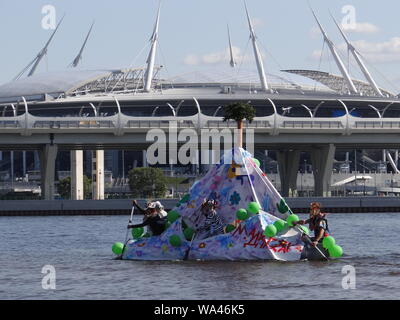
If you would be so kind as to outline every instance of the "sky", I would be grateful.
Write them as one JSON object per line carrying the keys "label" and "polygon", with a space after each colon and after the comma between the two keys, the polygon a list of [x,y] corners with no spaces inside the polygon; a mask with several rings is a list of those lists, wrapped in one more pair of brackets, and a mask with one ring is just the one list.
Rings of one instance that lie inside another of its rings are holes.
{"label": "sky", "polygon": [[[47,15],[41,11],[49,4],[55,8],[57,23],[65,12],[65,18],[38,69],[37,73],[65,70],[77,54],[91,24],[95,20],[94,28],[78,68],[83,70],[119,68],[144,66],[149,48],[149,39],[152,33],[159,0],[0,0],[0,84],[10,81],[35,57],[50,36],[53,30],[43,29],[43,20]],[[246,0],[260,45],[266,70],[270,73],[277,73],[281,69],[311,69],[339,73],[325,46],[321,56],[323,39],[311,14],[308,3],[313,7],[331,39],[339,50],[353,77],[363,79],[353,60],[348,58],[345,45],[330,16],[330,12],[345,28],[348,36],[366,59],[367,64],[379,85],[396,93],[400,92],[400,24],[398,17],[400,2],[396,0],[279,0]],[[157,63],[163,65],[163,77],[169,77],[194,71],[215,71],[232,72],[229,65],[227,27],[228,23],[239,70],[255,70],[254,58],[249,38],[249,32],[242,0],[162,0]]]}

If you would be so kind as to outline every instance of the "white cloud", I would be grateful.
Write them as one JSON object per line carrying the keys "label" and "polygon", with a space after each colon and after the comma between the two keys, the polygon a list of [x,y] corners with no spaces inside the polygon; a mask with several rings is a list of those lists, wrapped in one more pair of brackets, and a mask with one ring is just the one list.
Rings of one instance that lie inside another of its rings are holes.
{"label": "white cloud", "polygon": [[191,54],[187,55],[184,59],[184,63],[187,65],[198,65],[200,61],[198,56],[193,54]]}
{"label": "white cloud", "polygon": [[377,33],[379,30],[379,28],[373,24],[366,22],[364,23],[356,23],[354,26],[350,24],[342,24],[342,27],[344,31],[351,33],[368,33],[366,34],[373,33]]}
{"label": "white cloud", "polygon": [[[365,40],[355,41],[353,44],[369,61],[374,62],[395,62],[400,61],[400,37],[394,37],[387,41],[375,43],[366,41]],[[344,45],[343,43],[343,48],[345,48]]]}
{"label": "white cloud", "polygon": [[[369,42],[364,40],[354,41],[353,44],[358,51],[371,63],[383,63],[400,62],[400,37],[394,37],[387,41],[381,42]],[[344,42],[337,46],[342,55],[347,55],[347,46]],[[321,54],[321,50],[315,50],[312,54],[312,59],[320,59]]]}
{"label": "white cloud", "polygon": [[264,21],[263,19],[254,17],[255,18],[251,18],[251,22],[252,22],[254,28],[261,27],[264,25]]}
{"label": "white cloud", "polygon": [[[230,59],[230,51],[228,46],[227,48],[221,51],[213,52],[202,55],[191,54],[187,55],[184,59],[184,63],[188,65],[199,65],[204,64],[208,65],[213,64],[229,63]],[[242,54],[241,49],[237,47],[233,46],[232,49],[234,58],[236,63],[247,62],[254,58],[251,54],[245,54],[247,55]]]}
{"label": "white cloud", "polygon": [[[371,23],[365,22],[359,22],[354,25],[348,24],[342,24],[341,26],[346,33],[352,33],[369,34],[376,33],[380,31],[379,27]],[[310,29],[310,34],[312,38],[317,38],[315,37],[321,36],[321,32],[318,26],[314,26],[314,27]]]}

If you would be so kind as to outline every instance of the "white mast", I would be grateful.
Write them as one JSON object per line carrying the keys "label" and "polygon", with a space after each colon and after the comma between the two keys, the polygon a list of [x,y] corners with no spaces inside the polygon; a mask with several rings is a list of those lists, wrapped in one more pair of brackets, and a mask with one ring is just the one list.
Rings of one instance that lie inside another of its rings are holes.
{"label": "white mast", "polygon": [[66,15],[64,15],[59,22],[45,45],[40,51],[34,59],[14,78],[14,80],[18,80],[32,65],[32,67],[27,76],[29,77],[33,75],[42,59],[47,53],[47,50],[52,40],[63,20],[65,16]]}
{"label": "white mast", "polygon": [[328,45],[336,63],[346,82],[350,93],[354,94],[358,94],[358,92],[346,68],[335,48],[333,42],[329,39],[327,34],[320,23],[316,15],[312,9],[311,10],[322,33],[324,37],[324,39]]}
{"label": "white mast", "polygon": [[383,95],[381,91],[365,65],[359,53],[349,40],[340,26],[332,14],[331,16],[347,44],[348,50],[352,53],[354,57],[365,77],[370,84],[374,90],[378,95],[383,97]]}
{"label": "white mast", "polygon": [[153,74],[155,61],[156,50],[157,46],[158,36],[159,21],[160,13],[161,1],[158,10],[157,17],[154,28],[153,33],[150,39],[151,43],[151,48],[148,56],[147,63],[147,67],[145,75],[145,84],[144,91],[148,92],[151,90],[151,86],[153,78]]}
{"label": "white mast", "polygon": [[233,51],[231,41],[230,33],[229,28],[229,24],[227,27],[229,43],[230,57],[230,65],[233,69],[237,64],[236,61],[234,59]]}
{"label": "white mast", "polygon": [[262,90],[266,92],[271,92],[267,81],[265,72],[261,55],[259,50],[255,33],[254,29],[251,22],[247,7],[246,2],[244,1],[250,32],[250,37],[252,41],[253,45],[254,53],[258,71],[260,79]]}
{"label": "white mast", "polygon": [[70,65],[70,66],[74,68],[77,67],[81,59],[82,59],[82,55],[88,40],[92,30],[94,24],[94,20],[89,30],[82,46],[78,54]]}

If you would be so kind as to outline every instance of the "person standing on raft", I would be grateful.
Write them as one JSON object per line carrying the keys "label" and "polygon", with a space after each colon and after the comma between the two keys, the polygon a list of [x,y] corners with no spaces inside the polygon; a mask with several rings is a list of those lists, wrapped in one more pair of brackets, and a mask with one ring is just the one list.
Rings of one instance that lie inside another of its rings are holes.
{"label": "person standing on raft", "polygon": [[309,229],[314,232],[314,237],[311,238],[311,243],[314,247],[318,245],[319,242],[322,242],[323,238],[327,235],[328,230],[328,222],[325,214],[321,212],[321,204],[317,202],[313,202],[310,206],[310,214],[309,219],[305,220],[301,220],[293,223],[294,226],[298,224],[303,225],[307,223],[309,224]]}
{"label": "person standing on raft", "polygon": [[200,227],[197,231],[198,236],[195,238],[200,239],[204,239],[220,234],[224,233],[224,225],[220,217],[216,211],[217,203],[213,200],[209,200],[205,199],[201,206],[201,212],[205,217],[204,223],[202,227]]}

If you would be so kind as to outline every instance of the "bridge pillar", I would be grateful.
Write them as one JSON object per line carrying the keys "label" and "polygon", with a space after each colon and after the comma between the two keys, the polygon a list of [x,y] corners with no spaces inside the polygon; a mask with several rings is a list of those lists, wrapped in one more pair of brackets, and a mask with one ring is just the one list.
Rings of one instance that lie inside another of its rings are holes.
{"label": "bridge pillar", "polygon": [[104,200],[104,150],[94,150],[96,151],[92,151],[92,199],[95,200]]}
{"label": "bridge pillar", "polygon": [[279,168],[279,172],[281,184],[281,188],[282,196],[286,197],[289,196],[297,196],[297,176],[299,167],[300,155],[300,150],[278,150],[277,153],[277,159]]}
{"label": "bridge pillar", "polygon": [[71,172],[71,200],[84,200],[84,193],[83,170],[83,150],[71,150],[70,153],[71,162],[70,160]]}
{"label": "bridge pillar", "polygon": [[42,198],[46,200],[54,200],[55,188],[54,182],[55,178],[55,166],[57,154],[57,145],[46,144],[41,150],[40,153],[41,179]]}
{"label": "bridge pillar", "polygon": [[22,157],[23,173],[23,177],[25,180],[27,171],[26,154],[26,151],[22,151]]}
{"label": "bridge pillar", "polygon": [[314,196],[330,196],[330,185],[333,165],[336,147],[332,144],[318,148],[313,148],[311,151],[311,158],[313,170],[314,178]]}
{"label": "bridge pillar", "polygon": [[147,150],[142,150],[142,165],[143,163],[142,167],[148,167],[147,158]]}

